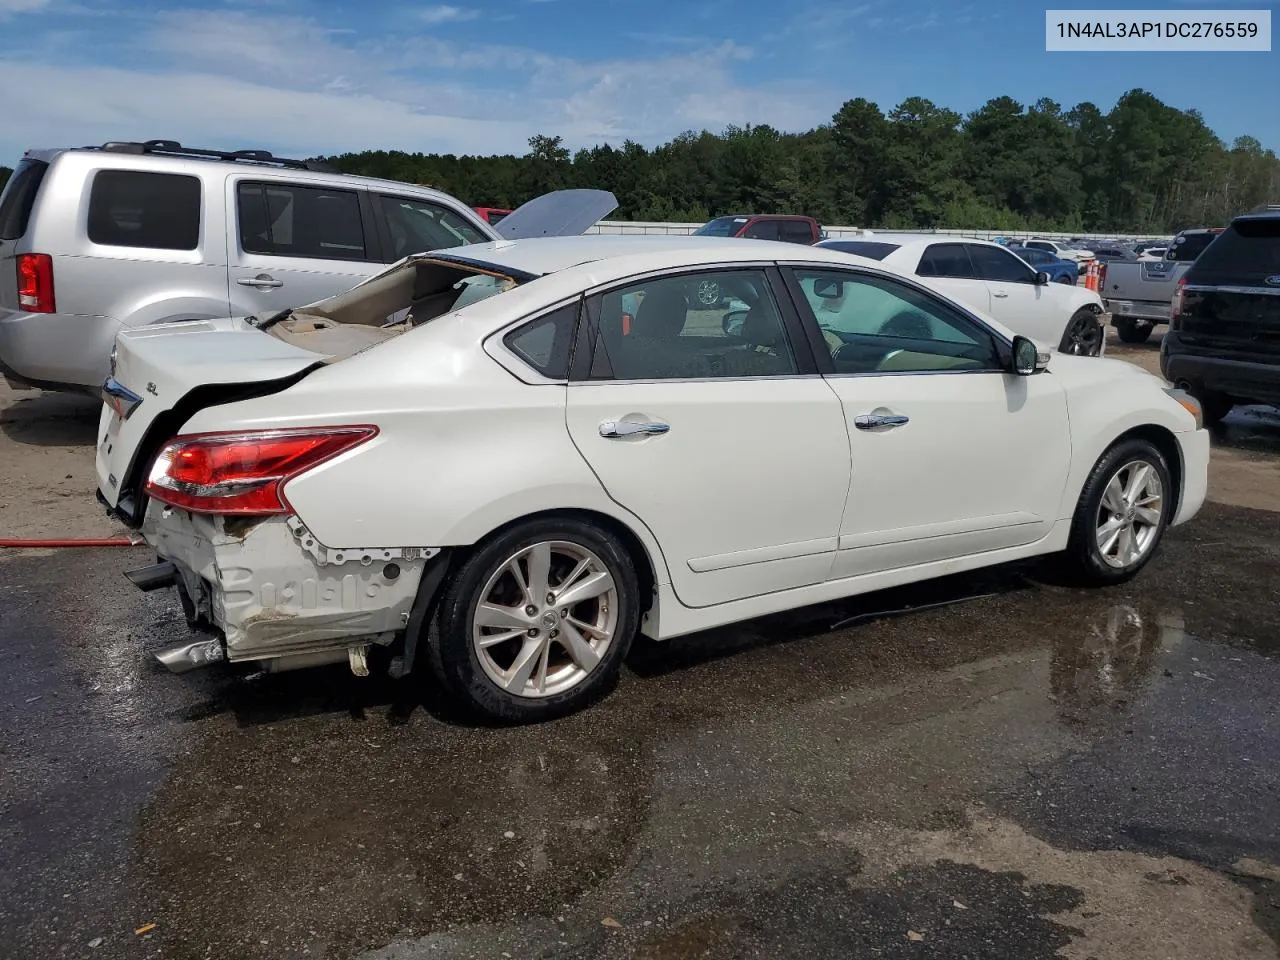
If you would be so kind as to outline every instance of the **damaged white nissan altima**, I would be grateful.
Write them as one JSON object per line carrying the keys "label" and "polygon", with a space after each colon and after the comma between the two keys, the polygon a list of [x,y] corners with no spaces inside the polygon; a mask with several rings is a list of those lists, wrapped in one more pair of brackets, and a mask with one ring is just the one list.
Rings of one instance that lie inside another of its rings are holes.
{"label": "damaged white nissan altima", "polygon": [[[637,631],[657,640],[813,603],[1040,554],[1062,554],[1083,578],[1102,585],[1128,579],[1149,561],[1168,526],[1191,519],[1205,498],[1209,442],[1196,401],[1126,362],[1045,354],[990,319],[876,262],[788,244],[708,238],[594,236],[505,241],[410,257],[338,297],[264,318],[179,323],[125,332],[117,342],[98,442],[99,496],[155,549],[159,562],[129,575],[143,589],[174,586],[201,639],[158,655],[175,670],[217,660],[260,661],[270,670],[346,661],[358,675],[384,660],[397,675],[427,664],[470,707],[504,720],[539,720],[581,707],[609,688]],[[696,296],[708,280],[722,292],[714,309]]]}

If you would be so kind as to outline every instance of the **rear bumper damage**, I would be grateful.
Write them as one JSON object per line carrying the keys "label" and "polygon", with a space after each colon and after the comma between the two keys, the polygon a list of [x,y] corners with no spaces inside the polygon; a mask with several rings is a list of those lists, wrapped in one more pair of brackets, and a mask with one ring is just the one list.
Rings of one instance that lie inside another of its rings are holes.
{"label": "rear bumper damage", "polygon": [[364,656],[372,645],[389,646],[406,627],[424,570],[439,549],[417,547],[334,549],[321,544],[296,517],[238,518],[194,514],[150,501],[141,532],[160,558],[158,564],[129,575],[142,590],[176,585],[188,620],[204,638],[160,652],[157,659],[176,672],[218,661],[263,661],[272,671],[347,660],[357,674],[367,672]]}

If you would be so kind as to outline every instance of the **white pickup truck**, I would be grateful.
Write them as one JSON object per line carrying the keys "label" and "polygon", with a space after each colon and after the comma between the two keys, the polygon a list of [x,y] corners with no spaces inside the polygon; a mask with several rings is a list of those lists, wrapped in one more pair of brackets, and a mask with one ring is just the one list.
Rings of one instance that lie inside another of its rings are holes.
{"label": "white pickup truck", "polygon": [[1179,281],[1203,250],[1222,232],[1224,228],[1196,228],[1179,232],[1161,260],[1113,261],[1107,265],[1102,292],[1104,308],[1110,314],[1120,340],[1126,343],[1141,343],[1147,341],[1156,325],[1168,323],[1171,303]]}

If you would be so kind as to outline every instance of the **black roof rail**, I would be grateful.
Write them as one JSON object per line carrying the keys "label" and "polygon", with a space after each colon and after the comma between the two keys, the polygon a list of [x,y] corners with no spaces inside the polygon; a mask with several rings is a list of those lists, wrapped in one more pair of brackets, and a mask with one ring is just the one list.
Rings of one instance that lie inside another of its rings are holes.
{"label": "black roof rail", "polygon": [[105,143],[97,148],[105,152],[121,153],[138,155],[151,154],[218,160],[230,162],[241,161],[276,165],[289,168],[331,173],[339,172],[321,161],[292,159],[274,156],[270,151],[249,149],[234,151],[223,151],[210,148],[185,147],[177,141],[156,139],[143,142],[122,141]]}

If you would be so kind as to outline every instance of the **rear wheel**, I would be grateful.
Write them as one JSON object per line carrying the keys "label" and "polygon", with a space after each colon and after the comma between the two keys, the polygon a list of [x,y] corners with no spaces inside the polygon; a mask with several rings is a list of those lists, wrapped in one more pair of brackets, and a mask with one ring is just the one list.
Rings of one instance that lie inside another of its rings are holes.
{"label": "rear wheel", "polygon": [[1118,336],[1121,341],[1128,344],[1138,344],[1146,342],[1154,329],[1154,325],[1140,322],[1129,318],[1121,318],[1114,321]]}
{"label": "rear wheel", "polygon": [[1055,278],[1055,282],[1067,285],[1076,285],[1076,277],[1066,273],[1060,274]]}
{"label": "rear wheel", "polygon": [[445,686],[469,708],[490,718],[510,722],[536,722],[579,710],[609,691],[638,627],[638,579],[626,550],[611,534],[590,522],[550,518],[521,524],[486,542],[464,562],[444,592],[428,640],[433,667]]}
{"label": "rear wheel", "polygon": [[1104,585],[1123,582],[1131,578],[1151,559],[1171,519],[1172,483],[1168,465],[1157,447],[1149,441],[1135,438],[1118,442],[1100,458],[1085,483],[1074,516],[1067,557],[1075,573],[1086,583]]}
{"label": "rear wheel", "polygon": [[1102,349],[1104,332],[1096,314],[1085,306],[1075,313],[1068,324],[1059,349],[1064,353],[1082,356],[1098,356]]}

